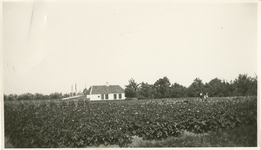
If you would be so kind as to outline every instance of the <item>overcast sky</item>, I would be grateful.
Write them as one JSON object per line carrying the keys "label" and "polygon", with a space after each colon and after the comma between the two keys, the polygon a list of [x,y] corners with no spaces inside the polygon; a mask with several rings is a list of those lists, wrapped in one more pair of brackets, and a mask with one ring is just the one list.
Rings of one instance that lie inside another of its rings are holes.
{"label": "overcast sky", "polygon": [[171,83],[178,83],[188,87],[195,78],[200,78],[205,83],[217,77],[228,81],[233,80],[240,74],[247,74],[253,77],[257,72],[257,3],[185,3],[153,2],[67,2],[60,3],[48,2],[43,3],[19,2],[3,2],[3,44],[4,94],[12,93],[21,94],[26,92],[49,94],[53,92],[70,93],[71,85],[77,83],[79,91],[84,89],[86,83],[87,88],[92,85],[102,85],[108,82],[113,85],[119,85],[123,87],[128,84],[128,80],[132,78],[139,83],[146,82],[152,84],[160,78],[167,76]]}

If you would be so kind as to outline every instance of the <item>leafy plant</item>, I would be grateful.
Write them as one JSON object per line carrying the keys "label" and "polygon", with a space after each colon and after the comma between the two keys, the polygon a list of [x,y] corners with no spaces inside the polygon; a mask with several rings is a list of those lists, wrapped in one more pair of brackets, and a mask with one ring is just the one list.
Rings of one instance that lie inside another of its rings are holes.
{"label": "leafy plant", "polygon": [[[5,102],[4,107],[4,113],[5,135],[14,146],[20,148],[47,148],[84,147],[104,145],[115,145],[124,146],[131,142],[132,137],[140,137],[145,140],[161,139],[165,139],[171,136],[179,136],[185,130],[195,133],[203,133],[225,129],[232,129],[238,126],[255,124],[257,121],[257,97],[236,97],[228,98],[212,98],[205,102],[197,101],[197,99],[171,99],[135,101],[113,102],[99,102],[94,103],[84,99],[70,101],[50,102],[35,103],[29,102]],[[189,103],[182,102],[189,101]]]}

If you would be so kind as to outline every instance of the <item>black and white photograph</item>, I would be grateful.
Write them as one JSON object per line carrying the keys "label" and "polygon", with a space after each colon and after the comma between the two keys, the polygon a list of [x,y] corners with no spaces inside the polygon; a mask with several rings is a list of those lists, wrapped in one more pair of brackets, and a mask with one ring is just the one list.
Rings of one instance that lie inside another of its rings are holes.
{"label": "black and white photograph", "polygon": [[40,148],[88,148],[92,149],[109,148],[220,148],[248,148],[256,150],[260,148],[259,105],[258,81],[260,64],[258,46],[258,18],[259,0],[237,1],[226,0],[216,1],[207,0],[203,1],[189,0],[182,1],[172,0],[64,0],[3,0],[2,5],[2,28],[1,111],[1,136],[3,149]]}

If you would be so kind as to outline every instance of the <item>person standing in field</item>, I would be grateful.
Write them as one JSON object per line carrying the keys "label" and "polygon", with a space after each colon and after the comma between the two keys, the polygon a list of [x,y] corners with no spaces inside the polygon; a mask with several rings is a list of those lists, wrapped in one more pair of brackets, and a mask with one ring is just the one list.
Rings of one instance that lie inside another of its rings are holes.
{"label": "person standing in field", "polygon": [[202,92],[201,91],[199,96],[202,101],[204,97],[204,96]]}
{"label": "person standing in field", "polygon": [[204,100],[206,101],[208,97],[208,91],[204,96]]}

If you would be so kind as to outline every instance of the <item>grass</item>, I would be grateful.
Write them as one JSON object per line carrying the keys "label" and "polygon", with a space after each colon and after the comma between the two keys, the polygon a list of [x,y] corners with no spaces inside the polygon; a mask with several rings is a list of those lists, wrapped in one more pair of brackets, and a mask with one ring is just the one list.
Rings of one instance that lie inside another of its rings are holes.
{"label": "grass", "polygon": [[255,124],[256,125],[246,126],[241,126],[236,128],[232,130],[224,130],[219,132],[215,132],[202,134],[195,134],[190,132],[184,131],[184,133],[179,137],[170,137],[166,139],[162,140],[142,140],[142,138],[137,137],[133,137],[132,143],[126,146],[127,147],[134,147],[132,148],[139,147],[257,147],[257,125]]}

